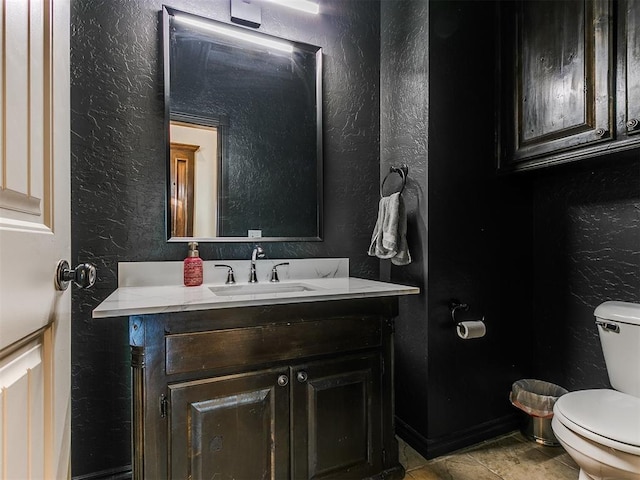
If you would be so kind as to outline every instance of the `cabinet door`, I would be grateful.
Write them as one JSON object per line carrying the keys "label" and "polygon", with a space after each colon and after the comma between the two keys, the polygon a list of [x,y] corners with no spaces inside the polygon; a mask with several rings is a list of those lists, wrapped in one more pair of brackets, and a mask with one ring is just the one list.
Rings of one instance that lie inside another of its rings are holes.
{"label": "cabinet door", "polygon": [[280,369],[228,376],[169,385],[169,409],[170,413],[169,440],[170,478],[202,480],[215,478],[226,479],[289,479],[289,402],[287,370]]}
{"label": "cabinet door", "polygon": [[625,104],[621,109],[625,114],[623,121],[628,135],[636,135],[640,134],[640,0],[628,0],[625,2],[621,2],[621,6],[624,10],[621,14],[626,21],[625,35],[626,75],[626,97],[624,97]]}
{"label": "cabinet door", "polygon": [[375,354],[341,360],[313,363],[293,368],[291,373],[292,445],[292,479],[347,479],[362,478],[378,473],[382,467],[383,454],[382,450],[380,356]]}
{"label": "cabinet door", "polygon": [[612,139],[612,119],[610,73],[612,66],[609,1],[603,0],[571,0],[555,2],[543,0],[502,2],[502,23],[503,29],[502,48],[505,55],[503,92],[514,92],[511,99],[502,98],[506,106],[502,120],[502,137],[501,167],[550,156]]}

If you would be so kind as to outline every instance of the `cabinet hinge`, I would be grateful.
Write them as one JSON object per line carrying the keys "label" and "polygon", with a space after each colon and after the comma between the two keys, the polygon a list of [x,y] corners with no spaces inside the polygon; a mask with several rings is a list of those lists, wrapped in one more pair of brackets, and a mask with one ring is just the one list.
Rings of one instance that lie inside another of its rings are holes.
{"label": "cabinet hinge", "polygon": [[161,418],[165,418],[167,415],[167,410],[168,402],[167,398],[165,394],[160,395],[159,405],[160,413]]}
{"label": "cabinet hinge", "polygon": [[393,318],[387,318],[386,321],[387,325],[390,330],[392,334],[395,334],[395,319]]}
{"label": "cabinet hinge", "polygon": [[386,455],[386,449],[382,449],[382,459],[383,465],[387,466],[386,465],[387,460]]}

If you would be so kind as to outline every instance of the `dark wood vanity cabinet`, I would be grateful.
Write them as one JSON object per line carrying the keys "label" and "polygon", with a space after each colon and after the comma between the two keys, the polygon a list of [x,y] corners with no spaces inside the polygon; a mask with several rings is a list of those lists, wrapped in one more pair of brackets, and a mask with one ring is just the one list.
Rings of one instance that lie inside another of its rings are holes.
{"label": "dark wood vanity cabinet", "polygon": [[170,478],[192,478],[196,479],[215,478],[216,473],[222,478],[264,478],[264,472],[272,472],[274,478],[287,478],[289,451],[289,398],[287,389],[277,384],[277,377],[285,377],[284,369],[253,372],[177,383],[169,385],[168,414],[168,441],[170,465]]}
{"label": "dark wood vanity cabinet", "polygon": [[402,478],[405,472],[399,464],[393,421],[393,319],[396,315],[397,298],[374,299],[337,301],[129,317],[133,372],[134,478],[157,479],[332,479]]}
{"label": "dark wood vanity cabinet", "polygon": [[379,354],[373,353],[354,357],[343,358],[336,361],[324,361],[298,366],[291,371],[292,384],[291,391],[292,447],[291,478],[298,479],[333,478],[369,478],[383,471],[384,460],[382,412],[381,367],[384,358]]}
{"label": "dark wood vanity cabinet", "polygon": [[615,2],[604,0],[570,0],[558,2],[539,0],[519,0],[512,2],[499,2],[501,32],[500,37],[501,67],[498,96],[501,104],[499,127],[499,169],[504,170],[521,170],[571,161],[617,151],[640,148],[638,117],[638,67],[640,60],[638,33],[639,0],[622,0]]}

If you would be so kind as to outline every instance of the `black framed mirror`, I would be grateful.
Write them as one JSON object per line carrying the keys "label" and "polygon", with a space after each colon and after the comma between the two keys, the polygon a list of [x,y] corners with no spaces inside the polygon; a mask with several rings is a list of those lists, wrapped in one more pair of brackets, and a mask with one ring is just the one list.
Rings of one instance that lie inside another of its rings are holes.
{"label": "black framed mirror", "polygon": [[167,133],[167,232],[169,241],[184,242],[195,239],[202,242],[317,241],[322,239],[322,51],[320,47],[282,39],[245,28],[163,7],[163,37],[165,113]]}

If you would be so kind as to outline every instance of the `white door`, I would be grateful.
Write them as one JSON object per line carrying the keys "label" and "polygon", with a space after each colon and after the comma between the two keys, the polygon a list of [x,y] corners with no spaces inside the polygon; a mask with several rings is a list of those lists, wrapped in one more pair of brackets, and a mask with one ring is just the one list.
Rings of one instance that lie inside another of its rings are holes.
{"label": "white door", "polygon": [[0,479],[66,479],[70,475],[70,290],[58,291],[53,284],[57,261],[70,257],[70,187],[69,0],[0,0],[0,215]]}

